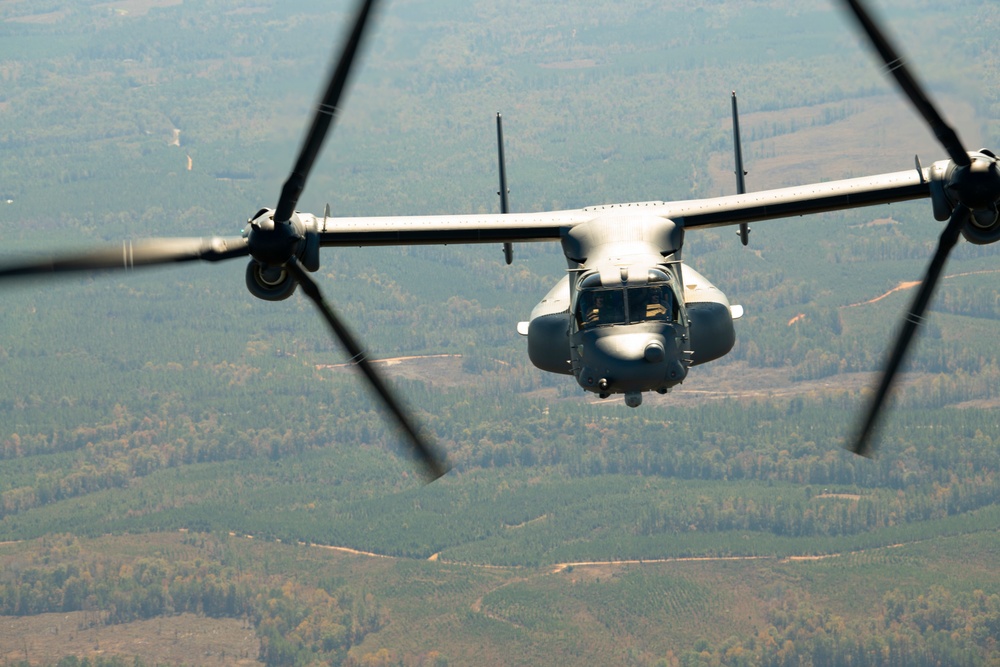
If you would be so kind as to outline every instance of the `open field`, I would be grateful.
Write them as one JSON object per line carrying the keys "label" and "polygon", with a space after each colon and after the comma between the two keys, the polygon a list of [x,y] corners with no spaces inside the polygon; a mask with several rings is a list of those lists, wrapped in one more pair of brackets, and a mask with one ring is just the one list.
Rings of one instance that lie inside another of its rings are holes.
{"label": "open field", "polygon": [[[933,600],[940,586],[947,586],[955,600],[979,590],[988,596],[1000,593],[989,559],[997,554],[996,531],[975,536],[944,538],[816,558],[684,558],[672,560],[561,564],[555,567],[482,567],[360,555],[324,549],[240,540],[226,542],[230,554],[261,563],[281,563],[286,576],[303,581],[333,581],[381,600],[382,627],[350,650],[357,661],[388,648],[388,655],[409,665],[437,655],[453,665],[572,664],[622,664],[630,659],[650,662],[688,652],[698,639],[715,646],[732,637],[774,633],[782,628],[781,615],[797,609],[860,625],[884,622],[886,600],[895,595],[922,593]],[[99,612],[79,612],[4,619],[0,649],[9,661],[28,657],[30,664],[43,664],[61,655],[121,655],[168,664],[228,665],[255,664],[258,639],[245,621],[180,615],[109,626],[99,624]],[[125,565],[182,546],[184,535],[110,538],[80,544],[85,553],[113,547],[112,561]],[[259,564],[243,572],[248,579],[257,576]],[[28,552],[19,546],[20,559]]]}
{"label": "open field", "polygon": [[104,625],[99,612],[67,612],[20,617],[0,617],[0,660],[10,663],[25,661],[30,665],[53,664],[65,656],[88,658],[119,656],[130,658],[137,657],[149,664],[184,665],[217,665],[224,667],[263,664],[258,661],[259,642],[253,629],[244,621],[233,619],[209,619],[191,613],[114,625]]}
{"label": "open field", "polygon": [[[740,122],[744,146],[744,161],[749,172],[745,178],[750,191],[793,186],[808,180],[857,177],[882,171],[904,171],[913,167],[915,154],[925,167],[940,158],[941,150],[934,136],[900,96],[894,94],[741,115]],[[951,122],[964,129],[963,140],[978,147],[982,143],[974,108],[960,100],[949,99],[946,112]],[[732,154],[712,155],[710,172],[715,193],[719,195],[736,193]],[[724,128],[731,129],[731,119],[725,119]],[[858,136],[866,137],[868,143],[855,141]]]}

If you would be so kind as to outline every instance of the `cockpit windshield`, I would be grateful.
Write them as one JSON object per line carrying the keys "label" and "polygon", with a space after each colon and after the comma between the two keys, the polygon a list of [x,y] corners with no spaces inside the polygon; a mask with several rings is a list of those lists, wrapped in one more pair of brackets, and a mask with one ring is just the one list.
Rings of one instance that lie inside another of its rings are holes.
{"label": "cockpit windshield", "polygon": [[625,324],[625,317],[624,294],[622,289],[591,289],[580,292],[577,304],[577,317],[579,326],[586,328],[612,324]]}
{"label": "cockpit windshield", "polygon": [[584,328],[616,324],[651,322],[671,322],[676,320],[676,304],[669,280],[662,271],[651,272],[651,281],[645,284],[621,288],[581,288],[577,299],[576,316],[579,327]]}
{"label": "cockpit windshield", "polygon": [[629,323],[633,323],[649,321],[656,321],[665,322],[673,320],[673,305],[672,292],[666,284],[653,284],[640,287],[627,288],[629,312]]}
{"label": "cockpit windshield", "polygon": [[671,285],[671,275],[659,268],[651,268],[644,283],[628,284],[623,277],[621,286],[609,287],[603,284],[600,275],[595,272],[580,279],[576,302],[576,323],[582,329],[617,324],[637,324],[641,322],[677,322],[677,300]]}

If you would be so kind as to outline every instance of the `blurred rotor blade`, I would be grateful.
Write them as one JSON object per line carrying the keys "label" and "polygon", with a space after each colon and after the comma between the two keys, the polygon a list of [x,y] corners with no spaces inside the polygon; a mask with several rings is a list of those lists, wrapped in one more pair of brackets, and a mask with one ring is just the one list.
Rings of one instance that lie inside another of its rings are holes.
{"label": "blurred rotor blade", "polygon": [[409,438],[413,447],[423,462],[431,481],[443,476],[449,469],[448,464],[418,432],[410,417],[368,360],[366,355],[354,337],[334,312],[332,308],[322,295],[317,285],[296,259],[292,258],[285,267],[297,281],[309,298],[316,304],[333,332],[351,355],[351,361],[361,369],[372,387],[379,395]]}
{"label": "blurred rotor blade", "polygon": [[940,237],[937,249],[928,267],[924,278],[907,314],[884,369],[874,395],[867,408],[857,436],[848,449],[862,456],[871,457],[875,451],[872,441],[882,406],[890,391],[918,327],[923,322],[923,317],[937,284],[949,253],[956,243],[963,227],[968,223],[970,210],[960,203],[955,209],[949,222]]}
{"label": "blurred rotor blade", "polygon": [[214,237],[210,238],[166,238],[123,241],[123,245],[42,257],[28,261],[0,265],[0,279],[19,278],[51,274],[113,270],[121,270],[193,261],[219,261],[248,255],[247,240],[242,237],[227,238]]}
{"label": "blurred rotor blade", "polygon": [[938,112],[919,84],[906,67],[903,60],[866,10],[861,0],[844,0],[851,10],[899,86],[928,124],[953,161],[960,166],[969,166],[970,159],[957,134],[947,123]]}
{"label": "blurred rotor blade", "polygon": [[293,170],[283,186],[274,217],[275,223],[282,223],[289,220],[295,209],[300,195],[303,190],[310,171],[338,111],[338,104],[348,79],[354,59],[364,34],[365,25],[376,0],[364,0],[360,5],[354,26],[329,81],[328,86],[315,113],[312,124],[301,149]]}

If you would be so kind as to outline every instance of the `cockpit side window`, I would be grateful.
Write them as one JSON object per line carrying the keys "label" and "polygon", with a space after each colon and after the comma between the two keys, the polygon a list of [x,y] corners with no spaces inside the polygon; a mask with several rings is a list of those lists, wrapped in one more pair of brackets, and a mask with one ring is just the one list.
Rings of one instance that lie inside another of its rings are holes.
{"label": "cockpit side window", "polygon": [[582,328],[625,323],[624,291],[620,289],[598,289],[594,290],[582,290],[579,294],[577,302],[576,314],[578,325]]}

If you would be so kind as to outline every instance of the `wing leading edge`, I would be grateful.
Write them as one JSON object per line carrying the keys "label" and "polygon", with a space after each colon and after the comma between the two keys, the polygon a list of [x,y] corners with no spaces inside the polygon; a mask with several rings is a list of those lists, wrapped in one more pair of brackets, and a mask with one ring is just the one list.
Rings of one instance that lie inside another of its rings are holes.
{"label": "wing leading edge", "polygon": [[931,196],[930,175],[945,170],[946,161],[927,169],[912,170],[835,181],[700,200],[669,203],[669,217],[682,222],[685,228],[712,227],[798,216],[927,198]]}
{"label": "wing leading edge", "polygon": [[931,176],[943,172],[949,162],[945,161],[926,169],[919,169],[728,196],[672,202],[649,202],[592,206],[580,209],[551,212],[508,214],[361,217],[353,218],[322,218],[301,213],[307,225],[319,231],[320,245],[328,247],[494,243],[511,242],[558,241],[566,229],[608,214],[619,214],[629,211],[672,219],[687,229],[726,226],[927,198],[931,197]]}
{"label": "wing leading edge", "polygon": [[509,242],[558,241],[562,230],[594,217],[582,209],[555,212],[510,214],[363,217],[357,218],[316,218],[316,228],[319,233],[320,245],[327,247],[446,244],[468,244]]}

